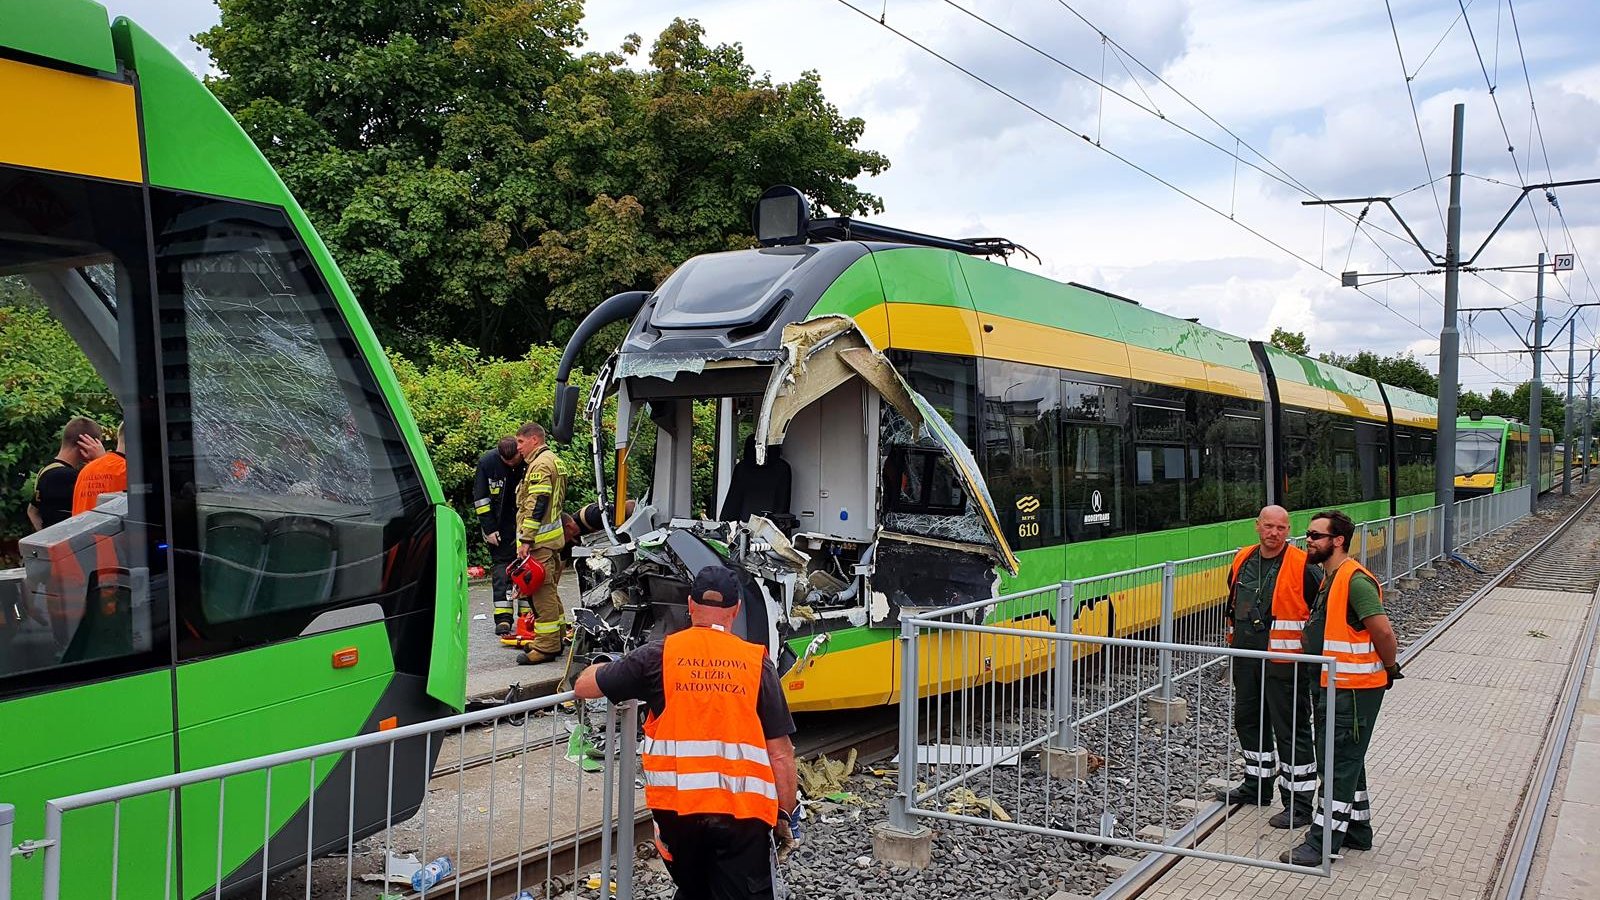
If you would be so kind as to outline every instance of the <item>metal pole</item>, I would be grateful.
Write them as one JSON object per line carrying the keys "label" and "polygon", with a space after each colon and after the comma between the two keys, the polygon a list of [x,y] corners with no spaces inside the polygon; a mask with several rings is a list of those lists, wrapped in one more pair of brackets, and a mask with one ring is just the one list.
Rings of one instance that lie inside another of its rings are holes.
{"label": "metal pole", "polygon": [[[1074,717],[1072,705],[1075,646],[1071,641],[1056,641],[1056,693],[1054,707],[1055,724],[1050,746],[1060,750],[1071,750],[1077,746]],[[1056,629],[1058,633],[1067,634],[1073,632],[1074,610],[1074,585],[1072,581],[1062,581],[1058,588],[1058,602]]]}
{"label": "metal pole", "polygon": [[[1585,414],[1584,421],[1582,448],[1583,456],[1582,469],[1582,482],[1586,485],[1589,479],[1589,466],[1592,420],[1594,367],[1596,351],[1592,349],[1589,352],[1589,361],[1587,373]],[[1569,447],[1568,453],[1569,459],[1572,453]]]}
{"label": "metal pole", "polygon": [[636,777],[639,765],[637,741],[639,701],[629,701],[622,706],[620,729],[621,745],[618,773],[618,828],[617,851],[618,870],[617,875],[618,900],[630,900],[634,897],[633,872],[635,840],[634,833]]}
{"label": "metal pole", "polygon": [[916,769],[918,680],[916,627],[914,620],[908,617],[901,620],[902,631],[900,635],[902,662],[899,714],[899,734],[900,756],[897,792],[890,805],[890,825],[897,830],[908,833],[913,829],[909,812],[916,787]]}
{"label": "metal pole", "polygon": [[[1540,472],[1539,461],[1542,414],[1542,391],[1541,368],[1543,352],[1544,291],[1545,253],[1541,252],[1538,256],[1536,303],[1533,330],[1533,374],[1530,386],[1529,415],[1528,471],[1532,480],[1536,483]],[[1538,508],[1538,492],[1534,491],[1530,504],[1530,513],[1536,513]]]}
{"label": "metal pole", "polygon": [[0,900],[11,900],[11,850],[13,846],[14,805],[0,803]]}
{"label": "metal pole", "polygon": [[[1573,470],[1571,465],[1572,457],[1570,449],[1573,445],[1572,436],[1572,412],[1576,376],[1575,363],[1575,336],[1576,312],[1569,321],[1569,350],[1567,372],[1567,394],[1564,412],[1563,442],[1569,449],[1563,480],[1562,496],[1570,496]],[[1542,268],[1540,275],[1542,280]]]}
{"label": "metal pole", "polygon": [[1445,292],[1443,322],[1440,334],[1440,359],[1438,411],[1438,427],[1435,457],[1436,502],[1443,505],[1441,544],[1446,548],[1451,548],[1454,526],[1454,466],[1459,373],[1459,332],[1457,326],[1457,311],[1459,295],[1461,208],[1461,181],[1463,162],[1464,104],[1457,103],[1454,107],[1445,275]]}
{"label": "metal pole", "polygon": [[[1161,591],[1161,609],[1158,632],[1160,641],[1170,645],[1173,641],[1175,599],[1176,562],[1168,561],[1163,564]],[[1161,700],[1169,702],[1172,698],[1172,653],[1170,649],[1161,649],[1159,653],[1160,695]]]}
{"label": "metal pole", "polygon": [[1409,515],[1407,558],[1407,577],[1414,577],[1416,570],[1416,548],[1415,544],[1416,534],[1416,514],[1413,510]]}
{"label": "metal pole", "polygon": [[616,706],[606,703],[606,733],[604,739],[604,751],[603,774],[600,872],[601,876],[601,896],[605,897],[611,894],[615,884],[613,875],[612,806],[620,761],[617,757],[618,718]]}

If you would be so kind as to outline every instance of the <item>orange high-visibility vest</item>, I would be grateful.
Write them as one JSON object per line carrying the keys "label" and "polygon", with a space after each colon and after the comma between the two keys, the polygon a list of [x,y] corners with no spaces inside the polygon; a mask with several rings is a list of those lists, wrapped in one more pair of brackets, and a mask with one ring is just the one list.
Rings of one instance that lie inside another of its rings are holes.
{"label": "orange high-visibility vest", "polygon": [[723,814],[776,824],[778,806],[776,784],[757,707],[766,649],[711,627],[694,627],[668,636],[664,643],[662,668],[665,703],[662,714],[647,719],[642,754],[647,804],[654,810],[670,810],[679,814]]}
{"label": "orange high-visibility vest", "polygon": [[[1269,650],[1298,653],[1302,651],[1302,634],[1309,616],[1308,599],[1304,596],[1304,583],[1307,560],[1305,551],[1292,544],[1286,544],[1275,585],[1272,601],[1272,621],[1269,637]],[[1252,545],[1240,549],[1233,560],[1228,581],[1231,592],[1243,564],[1251,555],[1259,550],[1259,545]],[[1275,659],[1271,662],[1288,664],[1287,660]],[[1229,635],[1231,645],[1231,621]]]}
{"label": "orange high-visibility vest", "polygon": [[[1382,688],[1388,684],[1388,679],[1369,632],[1363,628],[1352,628],[1348,621],[1348,595],[1351,578],[1358,572],[1367,575],[1377,585],[1377,580],[1369,570],[1353,559],[1349,559],[1333,574],[1328,594],[1323,646],[1323,654],[1335,658],[1336,688]],[[1321,678],[1321,685],[1327,686],[1327,672],[1324,668]],[[1381,584],[1378,589],[1381,603]]]}

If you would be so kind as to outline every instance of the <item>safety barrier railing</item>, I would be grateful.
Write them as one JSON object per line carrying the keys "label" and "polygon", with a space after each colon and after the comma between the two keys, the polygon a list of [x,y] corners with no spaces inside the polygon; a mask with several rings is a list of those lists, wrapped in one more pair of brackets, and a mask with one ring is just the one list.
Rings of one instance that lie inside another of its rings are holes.
{"label": "safety barrier railing", "polygon": [[[44,806],[42,827],[11,856],[0,856],[0,900],[83,898],[103,900],[230,896],[245,890],[263,897],[372,897],[374,889],[444,899],[468,888],[475,897],[550,898],[592,882],[602,896],[633,897],[635,811],[643,808],[636,745],[637,704],[580,703],[566,693],[50,800]],[[0,805],[0,847],[13,848],[12,810]]]}
{"label": "safety barrier railing", "polygon": [[1528,515],[1531,501],[1531,492],[1536,489],[1532,484],[1500,493],[1486,494],[1457,501],[1456,505],[1457,537],[1458,549],[1490,535]]}
{"label": "safety barrier railing", "polygon": [[[1246,672],[1259,710],[1268,702],[1268,673],[1279,679],[1295,720],[1309,723],[1311,705],[1320,697],[1331,710],[1333,688],[1319,686],[1321,671],[1331,671],[1332,658],[1071,633],[1080,582],[991,600],[1000,605],[1055,592],[1054,625],[1043,619],[1003,626],[978,624],[990,611],[980,606],[901,619],[902,692],[898,789],[889,814],[891,827],[910,832],[918,819],[942,820],[1046,835],[1133,850],[1157,851],[1304,873],[1329,874],[1332,829],[1325,829],[1319,867],[1279,862],[1280,849],[1224,827],[1221,847],[1200,849],[1178,835],[1200,810],[1215,803],[1217,793],[1238,786],[1247,766],[1264,767],[1257,747],[1244,754],[1234,729],[1244,700],[1224,679],[1200,674],[1231,666],[1235,685]],[[1332,717],[1314,739],[1302,734],[1284,761],[1286,776],[1314,787],[1319,774],[1332,784]],[[992,678],[953,694],[943,692],[952,673],[975,664]],[[1113,589],[1134,593],[1151,588],[1150,570],[1135,570],[1112,579]],[[1343,822],[1331,795],[1319,801],[1322,821]],[[1155,567],[1155,598],[1174,574],[1170,565]],[[1206,590],[1203,579],[1175,587],[1173,597]],[[1303,797],[1297,827],[1310,824],[1310,797]],[[1275,784],[1280,771],[1275,754],[1266,781]],[[1091,589],[1111,588],[1106,579],[1095,579]]]}

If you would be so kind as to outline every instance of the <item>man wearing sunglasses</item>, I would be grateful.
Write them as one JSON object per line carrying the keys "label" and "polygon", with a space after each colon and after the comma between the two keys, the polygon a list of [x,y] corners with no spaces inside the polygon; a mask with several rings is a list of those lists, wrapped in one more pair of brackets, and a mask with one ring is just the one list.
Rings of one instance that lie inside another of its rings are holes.
{"label": "man wearing sunglasses", "polygon": [[[1226,802],[1271,805],[1275,782],[1285,809],[1268,821],[1273,827],[1286,829],[1309,824],[1317,784],[1315,752],[1311,726],[1313,672],[1290,661],[1236,658],[1230,666],[1235,694],[1234,725],[1245,760],[1244,782],[1219,797]],[[1282,506],[1263,507],[1255,523],[1259,542],[1237,551],[1229,573],[1227,615],[1230,646],[1241,649],[1299,653],[1309,602],[1321,584],[1322,570],[1307,563],[1307,553],[1288,542],[1289,514]]]}
{"label": "man wearing sunglasses", "polygon": [[[1348,554],[1355,527],[1350,518],[1340,511],[1325,511],[1314,515],[1306,536],[1308,561],[1321,564],[1327,574],[1315,599],[1304,632],[1304,653],[1334,657],[1335,708],[1328,710],[1324,691],[1318,691],[1315,713],[1316,734],[1323,735],[1328,715],[1334,719],[1333,783],[1321,788],[1332,793],[1333,821],[1325,821],[1323,800],[1319,797],[1305,842],[1280,855],[1281,861],[1307,866],[1320,865],[1324,829],[1330,829],[1332,851],[1371,849],[1373,837],[1365,764],[1365,757],[1385,691],[1401,676],[1396,660],[1397,642],[1384,608],[1376,577]],[[1328,675],[1325,669],[1320,682],[1326,688]]]}

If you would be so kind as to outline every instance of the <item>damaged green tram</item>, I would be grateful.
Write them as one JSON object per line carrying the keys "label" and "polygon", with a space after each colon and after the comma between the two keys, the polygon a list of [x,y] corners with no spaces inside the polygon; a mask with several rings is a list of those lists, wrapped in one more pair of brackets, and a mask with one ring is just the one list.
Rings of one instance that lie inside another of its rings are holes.
{"label": "damaged green tram", "polygon": [[[571,337],[559,376],[556,438],[569,439],[578,398],[565,379],[587,340],[612,321],[631,322],[621,346],[601,370],[583,412],[594,424],[593,474],[601,497],[627,498],[632,450],[653,430],[648,491],[599,544],[577,550],[584,595],[578,618],[590,647],[618,650],[685,625],[687,583],[699,566],[722,561],[748,578],[742,634],[769,646],[794,711],[858,708],[898,701],[899,617],[1041,585],[1227,549],[1255,539],[1250,522],[1268,500],[1290,506],[1300,526],[1312,509],[1338,505],[1360,520],[1431,505],[1434,400],[1148,309],[1091,287],[1058,283],[985,258],[1014,248],[1003,240],[953,241],[837,219],[806,223],[806,242],[694,257],[651,292],[621,293],[598,306]],[[1081,601],[1073,627],[1082,633],[1127,635],[1150,627],[1159,613],[1158,589]],[[696,403],[714,403],[716,475],[714,489],[697,496],[692,479]],[[923,692],[1023,676],[1045,664],[1041,656],[1004,667],[976,658]],[[1008,611],[1038,628],[1053,628],[1053,596],[1036,610]],[[1220,601],[1220,590],[1189,592],[1195,609]],[[615,394],[615,428],[602,430],[602,407]]]}

